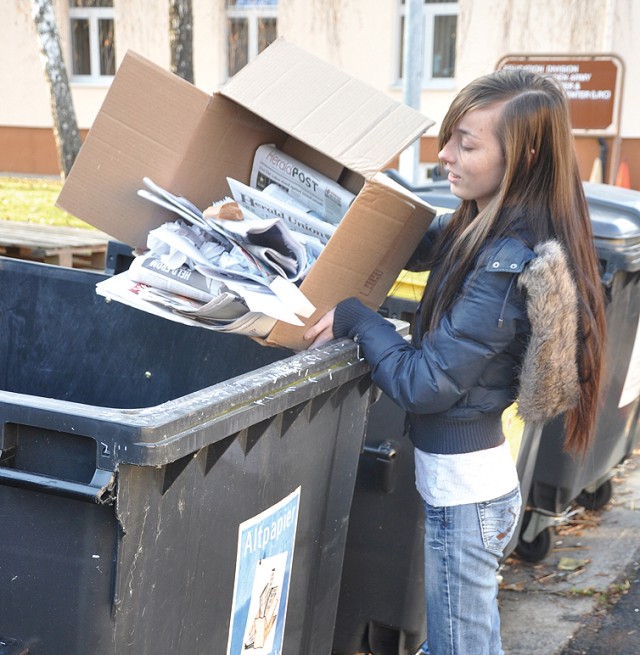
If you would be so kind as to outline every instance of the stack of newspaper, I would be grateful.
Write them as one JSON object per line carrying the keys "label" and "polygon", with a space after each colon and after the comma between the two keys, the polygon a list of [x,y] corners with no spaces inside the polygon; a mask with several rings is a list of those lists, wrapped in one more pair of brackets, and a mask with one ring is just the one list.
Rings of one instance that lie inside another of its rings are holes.
{"label": "stack of newspaper", "polygon": [[269,144],[257,150],[249,186],[227,177],[231,196],[218,200],[202,211],[187,199],[172,193],[145,177],[138,195],[176,214],[178,218],[149,232],[146,252],[136,257],[127,271],[99,283],[96,290],[100,295],[175,321],[219,331],[265,337],[278,320],[302,326],[301,316],[308,317],[316,310],[298,287],[332,235],[354,196],[334,182],[284,154]]}

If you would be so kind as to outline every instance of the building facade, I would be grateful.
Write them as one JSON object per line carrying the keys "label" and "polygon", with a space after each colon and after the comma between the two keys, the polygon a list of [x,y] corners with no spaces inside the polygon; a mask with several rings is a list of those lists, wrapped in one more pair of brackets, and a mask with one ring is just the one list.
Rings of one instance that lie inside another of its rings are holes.
{"label": "building facade", "polygon": [[[439,123],[457,91],[474,78],[505,64],[554,66],[565,79],[575,98],[594,100],[585,104],[609,107],[609,121],[583,124],[575,133],[582,178],[591,178],[598,157],[603,165],[603,180],[613,183],[622,163],[629,172],[631,187],[640,188],[640,88],[631,81],[640,77],[640,57],[633,36],[640,28],[640,3],[630,0],[465,0],[454,2],[425,0],[422,9],[422,86],[419,95],[420,109],[437,123],[420,141],[420,156],[425,176],[436,162],[436,136]],[[410,0],[399,0],[192,0],[194,72],[195,86],[212,93],[279,35],[398,99],[403,101],[403,27]],[[132,49],[165,68],[170,69],[169,5],[152,0],[52,0],[66,63],[79,127],[86,134],[102,103],[118,65],[127,50]],[[2,102],[0,106],[0,171],[44,175],[58,174],[49,95],[28,0],[1,0],[4,20],[0,23]],[[608,77],[595,90],[584,81],[592,75],[591,62],[604,60],[617,73],[613,83]]]}

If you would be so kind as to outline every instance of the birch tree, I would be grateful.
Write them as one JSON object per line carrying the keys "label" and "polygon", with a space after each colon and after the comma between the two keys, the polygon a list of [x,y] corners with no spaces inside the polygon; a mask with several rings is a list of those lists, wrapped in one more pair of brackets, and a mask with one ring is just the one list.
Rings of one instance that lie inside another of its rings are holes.
{"label": "birch tree", "polygon": [[49,87],[52,117],[54,125],[54,133],[61,175],[63,179],[67,176],[76,158],[81,146],[81,141],[66,69],[62,53],[60,38],[50,0],[31,0],[32,16],[35,26],[40,47],[41,59]]}
{"label": "birch tree", "polygon": [[191,0],[169,0],[169,12],[170,24],[169,33],[171,53],[171,71],[189,82],[194,83],[193,60],[193,31],[192,4]]}

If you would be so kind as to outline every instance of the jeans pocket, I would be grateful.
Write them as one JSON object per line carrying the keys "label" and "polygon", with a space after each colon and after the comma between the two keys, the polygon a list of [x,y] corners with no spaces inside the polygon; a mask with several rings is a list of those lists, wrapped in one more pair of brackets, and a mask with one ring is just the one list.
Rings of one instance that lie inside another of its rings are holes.
{"label": "jeans pocket", "polygon": [[516,488],[511,492],[494,500],[478,503],[478,511],[483,541],[485,549],[499,557],[503,554],[504,550],[510,541],[517,527],[521,506],[520,489]]}

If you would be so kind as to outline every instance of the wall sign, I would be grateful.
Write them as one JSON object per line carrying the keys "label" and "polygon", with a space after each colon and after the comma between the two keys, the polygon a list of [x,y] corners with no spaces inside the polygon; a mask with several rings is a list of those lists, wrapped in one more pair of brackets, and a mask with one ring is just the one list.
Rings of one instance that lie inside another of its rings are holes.
{"label": "wall sign", "polygon": [[605,133],[612,133],[618,130],[619,99],[622,83],[622,63],[616,56],[552,55],[506,55],[498,64],[497,69],[526,68],[540,73],[551,74],[561,82],[568,96],[573,130],[580,131],[595,131]]}

